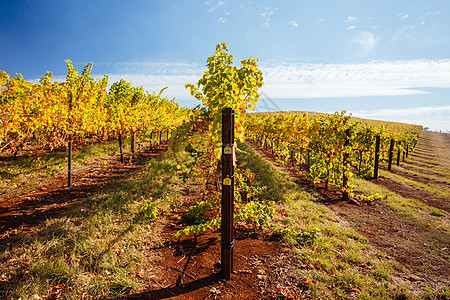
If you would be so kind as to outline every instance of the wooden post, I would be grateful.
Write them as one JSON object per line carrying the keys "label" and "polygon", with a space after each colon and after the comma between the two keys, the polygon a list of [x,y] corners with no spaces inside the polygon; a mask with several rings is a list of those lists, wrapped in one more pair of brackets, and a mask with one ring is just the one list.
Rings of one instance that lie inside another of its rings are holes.
{"label": "wooden post", "polygon": [[[346,170],[348,164],[349,154],[347,149],[349,145],[350,133],[350,129],[346,129],[346,137],[344,145],[343,164],[343,184],[342,199],[346,201],[350,200],[349,199],[348,186],[348,179],[347,175]],[[350,170],[347,171],[350,172]]]}
{"label": "wooden post", "polygon": [[221,211],[222,215],[221,224],[221,259],[222,275],[225,280],[230,280],[233,269],[233,257],[234,235],[233,221],[234,207],[234,124],[234,111],[230,108],[225,108],[222,113],[222,204]]}
{"label": "wooden post", "polygon": [[131,133],[131,137],[130,148],[132,149],[130,149],[132,154],[136,153],[135,152],[135,144],[136,134],[134,131]]}
{"label": "wooden post", "polygon": [[299,170],[301,173],[302,169],[303,153],[303,147],[300,147],[300,159]]}
{"label": "wooden post", "polygon": [[122,135],[120,132],[118,137],[119,145],[120,155],[121,163],[124,164],[123,148],[122,143]]}
{"label": "wooden post", "polygon": [[68,149],[68,187],[70,187],[72,183],[72,135],[69,136]]}
{"label": "wooden post", "polygon": [[389,156],[388,169],[390,172],[392,167],[393,153],[394,143],[394,139],[391,139],[390,141]]}
{"label": "wooden post", "polygon": [[358,172],[361,172],[362,160],[363,155],[363,151],[361,149],[359,152],[359,159]]}
{"label": "wooden post", "polygon": [[[396,163],[398,167],[400,164],[400,153],[401,155],[400,147],[399,148],[397,152],[397,161]],[[400,146],[401,145],[401,141],[399,141],[398,144]]]}
{"label": "wooden post", "polygon": [[153,149],[153,130],[150,135],[150,148]]}
{"label": "wooden post", "polygon": [[310,152],[308,149],[307,154],[307,171],[309,174],[310,170]]}
{"label": "wooden post", "polygon": [[378,177],[379,160],[380,144],[380,135],[377,135],[376,137],[375,154],[374,171],[374,179],[377,179]]}
{"label": "wooden post", "polygon": [[[68,187],[70,187],[72,183],[72,138],[73,138],[72,134],[69,135],[68,148]],[[72,95],[71,93],[69,100],[69,124],[71,128],[72,122],[72,121],[70,112],[72,108]]]}
{"label": "wooden post", "polygon": [[405,141],[405,146],[406,146],[404,150],[402,152],[402,161],[405,162],[406,160],[406,153],[407,141]]}

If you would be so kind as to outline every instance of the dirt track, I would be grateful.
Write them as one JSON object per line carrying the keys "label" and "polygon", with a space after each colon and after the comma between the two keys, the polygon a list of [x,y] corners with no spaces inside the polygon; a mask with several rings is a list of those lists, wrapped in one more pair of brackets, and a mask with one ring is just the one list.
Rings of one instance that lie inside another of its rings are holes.
{"label": "dirt track", "polygon": [[[289,270],[302,267],[300,262],[291,261],[283,252],[276,238],[272,236],[255,235],[246,231],[237,231],[235,248],[236,268],[232,283],[223,282],[218,277],[220,254],[220,238],[218,232],[178,242],[171,241],[173,234],[184,225],[181,219],[168,216],[168,221],[162,233],[160,246],[149,250],[151,255],[159,258],[144,276],[151,283],[146,292],[129,295],[124,299],[168,298],[179,299],[199,299],[213,296],[214,287],[222,291],[221,297],[231,299],[244,294],[250,298],[265,297],[276,297],[279,293],[276,285],[297,279],[289,277]],[[409,223],[397,212],[382,203],[377,203],[373,206],[363,205],[359,206],[339,200],[339,195],[332,192],[324,192],[322,188],[313,186],[286,167],[277,166],[290,174],[291,179],[308,189],[314,189],[322,193],[322,201],[343,218],[355,229],[366,237],[371,244],[399,262],[410,270],[403,283],[413,290],[424,284],[434,287],[445,285],[450,286],[449,244],[431,236],[426,229],[422,229]],[[121,165],[117,157],[109,161],[106,168],[100,164],[85,172],[74,176],[74,184],[70,189],[65,186],[66,180],[61,178],[24,195],[10,199],[0,204],[0,239],[3,243],[13,238],[17,234],[32,231],[42,220],[62,214],[71,203],[105,187],[128,172],[141,168],[147,161],[163,152],[165,148],[146,151],[134,158],[133,164]],[[420,139],[417,157],[421,165],[432,147],[419,147],[433,139]],[[390,186],[395,191],[406,195],[410,192],[407,186]],[[448,207],[448,199],[437,198],[434,207]],[[275,159],[270,152],[258,150],[262,155],[275,163]],[[300,297],[309,297],[294,287],[292,292]],[[194,191],[185,195],[193,201],[198,195]],[[418,163],[414,160],[406,166],[413,168]],[[377,182],[386,186],[385,179],[381,178]],[[444,143],[438,146],[450,149],[449,145]],[[255,280],[257,274],[265,280]],[[156,272],[160,275],[156,278],[152,275]],[[435,159],[440,154],[432,154]],[[446,142],[450,139],[440,139]],[[272,283],[268,284],[268,277]]]}
{"label": "dirt track", "polygon": [[[287,173],[299,184],[310,189],[315,189],[322,193],[322,202],[347,221],[353,228],[366,237],[371,244],[409,269],[411,274],[404,278],[405,283],[413,290],[424,284],[428,285],[434,288],[446,286],[450,286],[450,256],[449,237],[447,233],[443,232],[438,236],[432,231],[413,224],[404,217],[401,212],[394,210],[381,202],[377,202],[373,205],[358,205],[341,201],[339,195],[330,191],[325,191],[321,186],[312,186],[303,176],[299,176],[290,168],[277,164],[276,159],[270,151],[260,149],[253,143],[254,148],[258,150],[261,154]],[[448,151],[444,149],[450,149],[450,134],[426,133],[421,136],[417,146],[419,154],[413,154],[410,163],[404,164],[411,169],[417,164],[418,156],[421,160],[432,157],[436,158],[433,167],[448,168]],[[429,205],[449,211],[450,198],[439,197],[411,186],[393,181],[387,178],[381,177],[373,182],[381,185],[405,197],[410,197],[421,200]],[[415,178],[418,182],[430,181],[426,178]],[[439,182],[436,184],[444,184],[448,190],[448,183]],[[397,174],[401,175],[405,173],[398,169]],[[439,175],[444,176],[442,171]],[[446,178],[447,182],[450,178]]]}
{"label": "dirt track", "polygon": [[141,153],[134,156],[132,164],[121,164],[118,156],[112,156],[108,160],[105,168],[105,160],[100,160],[95,164],[74,174],[73,177],[73,183],[71,187],[67,187],[67,178],[64,176],[55,178],[37,186],[23,194],[7,194],[0,199],[0,242],[1,242],[20,233],[31,231],[42,221],[48,218],[55,217],[64,212],[67,207],[76,200],[81,199],[92,193],[108,186],[114,184],[114,179],[118,179],[125,174],[141,168],[147,161],[163,152],[167,149],[167,145],[162,145],[157,149],[147,149]]}

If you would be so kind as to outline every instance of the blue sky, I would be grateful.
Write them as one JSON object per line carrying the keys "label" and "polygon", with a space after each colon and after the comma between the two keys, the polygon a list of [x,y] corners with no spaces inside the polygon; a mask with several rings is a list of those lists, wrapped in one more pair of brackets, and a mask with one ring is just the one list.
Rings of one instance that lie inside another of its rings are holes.
{"label": "blue sky", "polygon": [[122,78],[150,91],[157,91],[168,85],[165,94],[188,106],[197,104],[184,88],[184,84],[197,82],[205,68],[206,58],[212,54],[217,43],[226,42],[237,63],[243,58],[257,57],[264,76],[263,98],[257,109],[261,111],[274,109],[330,112],[346,110],[357,116],[420,124],[435,130],[450,131],[450,0],[396,0],[340,1],[336,0],[270,1],[214,1],[86,0],[70,1],[60,0],[10,1],[0,0],[0,69],[10,74],[21,73],[26,79],[35,80],[49,71],[53,72],[55,80],[63,81],[66,73],[65,59],[71,59],[79,70],[90,61],[94,63],[93,73],[98,75],[109,74],[110,84]]}

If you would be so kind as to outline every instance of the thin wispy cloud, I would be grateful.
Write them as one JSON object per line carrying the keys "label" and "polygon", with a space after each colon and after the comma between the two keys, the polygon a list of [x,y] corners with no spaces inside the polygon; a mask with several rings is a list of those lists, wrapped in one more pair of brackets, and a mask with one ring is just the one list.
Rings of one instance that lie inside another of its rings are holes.
{"label": "thin wispy cloud", "polygon": [[[263,91],[272,98],[330,98],[369,96],[386,96],[426,94],[425,88],[450,88],[450,59],[436,60],[379,61],[363,63],[325,64],[319,63],[287,63],[280,61],[276,61],[268,63],[260,63],[260,67],[263,72],[264,82]],[[135,86],[142,86],[149,91],[158,91],[167,86],[166,94],[171,97],[176,97],[183,100],[192,98],[184,88],[185,83],[195,83],[200,79],[205,68],[203,65],[182,63],[124,63],[99,63],[95,65],[110,65],[109,80],[110,84],[121,79],[131,82]],[[65,81],[65,75],[54,75],[53,80],[60,82]],[[95,77],[101,78],[104,74],[99,74]],[[39,78],[33,79],[38,82]]]}
{"label": "thin wispy cloud", "polygon": [[[273,99],[292,99],[343,98],[373,96],[400,96],[429,94],[429,88],[439,88],[450,89],[450,59],[437,60],[377,61],[362,63],[326,64],[322,63],[288,63],[280,61],[275,61],[268,63],[259,63],[262,70],[265,84],[261,91]],[[109,67],[113,72],[109,73],[109,85],[122,79],[130,82],[134,86],[143,86],[147,91],[157,93],[165,87],[169,88],[162,94],[183,103],[189,102],[192,98],[184,87],[186,83],[197,83],[205,69],[204,65],[184,63],[98,63],[94,66]],[[449,127],[448,117],[450,113],[450,106],[426,106],[401,109],[384,109],[369,111],[352,111],[352,115],[364,118],[379,119],[412,123],[419,123],[436,129]],[[60,82],[65,81],[65,75],[54,75],[53,80]],[[97,74],[92,77],[102,78],[104,74]],[[33,81],[38,82],[39,77]]]}
{"label": "thin wispy cloud", "polygon": [[226,4],[225,1],[206,1],[205,4],[206,5],[209,7],[208,10],[209,12],[213,12],[218,9],[225,5]]}
{"label": "thin wispy cloud", "polygon": [[416,34],[415,32],[416,26],[412,25],[410,26],[405,26],[398,29],[394,34],[391,41],[396,42],[403,39],[404,39],[410,42],[415,41],[416,39]]}
{"label": "thin wispy cloud", "polygon": [[358,18],[354,16],[349,16],[348,15],[347,20],[348,23],[355,22],[359,19]]}
{"label": "thin wispy cloud", "polygon": [[429,115],[427,116],[433,115],[433,116],[437,113],[444,115],[450,115],[450,105],[447,106],[434,106],[414,107],[410,108],[392,109],[382,109],[370,111],[363,110],[359,111],[355,111],[354,114],[358,114],[358,115],[366,117],[383,116],[408,116],[415,115],[423,117]]}
{"label": "thin wispy cloud", "polygon": [[450,88],[450,60],[413,60],[411,61],[387,61],[371,62],[363,64],[281,64],[270,66],[262,66],[265,82],[263,89],[271,98],[329,98],[369,96],[392,96],[426,94],[425,88],[429,87],[442,88]]}
{"label": "thin wispy cloud", "polygon": [[264,12],[260,14],[260,15],[264,17],[268,16],[271,16],[275,14],[275,13],[278,9],[279,8],[266,7]]}
{"label": "thin wispy cloud", "polygon": [[270,27],[271,19],[271,18],[275,13],[278,9],[279,8],[266,7],[264,12],[263,12],[259,15],[264,18],[264,21],[262,25],[265,27]]}
{"label": "thin wispy cloud", "polygon": [[402,20],[402,21],[407,19],[409,16],[409,14],[404,14],[406,15],[402,15],[400,16],[400,20]]}
{"label": "thin wispy cloud", "polygon": [[297,22],[291,20],[289,23],[290,26],[293,27],[297,28],[299,26]]}
{"label": "thin wispy cloud", "polygon": [[367,56],[373,53],[379,41],[375,36],[375,35],[369,32],[365,32],[363,31],[354,36],[351,42],[357,45],[358,46],[358,50],[359,52],[355,55],[362,58]]}
{"label": "thin wispy cloud", "polygon": [[345,29],[349,30],[352,30],[356,28],[356,26],[354,25],[350,25],[352,26],[349,26]]}
{"label": "thin wispy cloud", "polygon": [[355,111],[349,111],[353,116],[362,118],[379,120],[383,120],[399,122],[399,121],[412,124],[419,124],[429,127],[433,130],[437,130],[439,128],[446,128],[449,130],[448,116],[450,115],[450,106],[424,106],[422,107],[417,107],[397,109],[380,109],[369,111],[365,110]]}

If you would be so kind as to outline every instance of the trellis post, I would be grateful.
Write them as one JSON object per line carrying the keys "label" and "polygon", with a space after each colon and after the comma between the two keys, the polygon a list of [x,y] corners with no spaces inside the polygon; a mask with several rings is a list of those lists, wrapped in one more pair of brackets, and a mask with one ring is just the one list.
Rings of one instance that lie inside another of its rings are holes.
{"label": "trellis post", "polygon": [[234,158],[235,154],[234,143],[234,111],[230,108],[225,108],[222,113],[222,199],[221,212],[222,216],[221,223],[221,259],[222,275],[226,280],[230,280],[233,269],[234,226],[233,224],[234,204]]}
{"label": "trellis post", "polygon": [[380,135],[378,135],[376,136],[375,153],[374,171],[374,179],[377,179],[378,177],[379,161],[380,143]]}
{"label": "trellis post", "polygon": [[391,171],[392,165],[393,156],[394,142],[395,142],[394,139],[391,139],[390,142],[389,155],[388,170]]}

